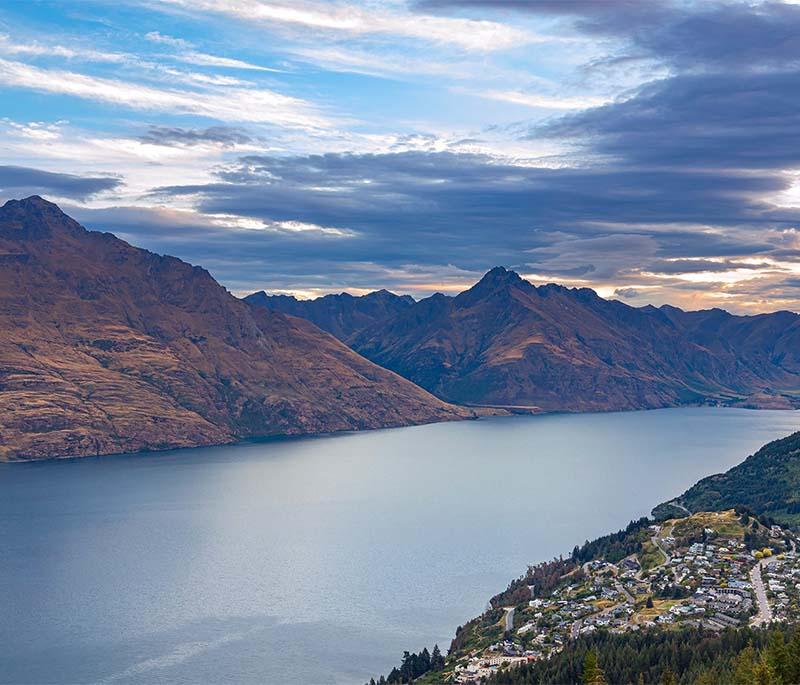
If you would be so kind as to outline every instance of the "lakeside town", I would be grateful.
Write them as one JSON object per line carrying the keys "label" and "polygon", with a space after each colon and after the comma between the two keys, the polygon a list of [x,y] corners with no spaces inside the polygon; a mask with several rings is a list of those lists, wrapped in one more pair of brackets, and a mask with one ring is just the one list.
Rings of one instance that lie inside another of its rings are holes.
{"label": "lakeside town", "polygon": [[650,630],[675,630],[692,627],[715,631],[749,625],[757,628],[773,621],[792,621],[800,618],[800,561],[795,533],[776,525],[766,526],[746,512],[704,512],[652,524],[631,533],[639,538],[639,550],[612,563],[601,557],[589,560],[560,577],[552,588],[534,583],[526,587],[530,600],[489,610],[470,630],[474,633],[450,663],[453,683],[474,684],[504,669],[547,658],[562,650],[567,642],[602,629],[615,633]]}

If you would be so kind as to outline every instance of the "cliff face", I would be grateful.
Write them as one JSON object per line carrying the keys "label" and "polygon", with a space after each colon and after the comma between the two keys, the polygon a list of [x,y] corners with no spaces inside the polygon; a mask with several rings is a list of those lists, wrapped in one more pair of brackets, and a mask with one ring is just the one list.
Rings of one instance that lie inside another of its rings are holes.
{"label": "cliff face", "polygon": [[414,299],[409,296],[399,296],[385,290],[380,290],[361,296],[354,296],[347,293],[328,295],[312,300],[299,300],[292,296],[282,295],[267,295],[263,290],[247,296],[243,299],[254,306],[261,307],[306,319],[343,341],[347,341],[352,336],[370,326],[380,324],[401,313],[414,305]]}
{"label": "cliff face", "polygon": [[570,289],[555,285],[535,287],[514,273],[498,267],[489,272],[477,285],[454,298],[438,295],[421,301],[383,324],[374,325],[351,338],[349,343],[364,356],[407,377],[442,398],[455,402],[574,411],[649,408],[708,402],[754,406],[794,406],[800,386],[800,362],[796,351],[800,342],[800,316],[786,312],[754,317],[736,317],[720,311],[686,313],[674,308],[632,308],[620,302],[605,300],[589,289]]}
{"label": "cliff face", "polygon": [[462,418],[470,413],[438,400],[410,382],[366,360],[307,321],[251,307],[230,295],[204,269],[133,247],[110,234],[87,231],[52,204],[36,197],[5,203],[0,212],[0,459],[27,459],[101,454],[222,443],[243,437],[374,428]]}

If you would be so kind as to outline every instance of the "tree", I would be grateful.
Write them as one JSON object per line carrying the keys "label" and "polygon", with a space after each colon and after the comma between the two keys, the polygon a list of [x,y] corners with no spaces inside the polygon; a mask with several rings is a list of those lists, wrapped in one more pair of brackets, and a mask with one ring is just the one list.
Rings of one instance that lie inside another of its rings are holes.
{"label": "tree", "polygon": [[438,644],[435,644],[431,657],[431,670],[439,671],[443,669],[445,665],[445,660],[439,648]]}
{"label": "tree", "polygon": [[676,685],[676,678],[674,673],[668,666],[663,672],[661,680],[661,685]]}
{"label": "tree", "polygon": [[698,676],[694,682],[694,685],[717,685],[718,681],[714,676],[710,669],[704,669]]}
{"label": "tree", "polygon": [[780,679],[776,677],[775,672],[770,664],[765,654],[762,657],[755,666],[753,672],[753,681],[754,685],[775,685],[781,683]]}
{"label": "tree", "polygon": [[733,685],[753,685],[754,681],[755,651],[750,644],[743,650],[742,650],[736,658],[734,664],[734,674]]}
{"label": "tree", "polygon": [[788,661],[789,675],[785,682],[790,683],[800,683],[800,628],[796,628],[789,645],[789,657]]}
{"label": "tree", "polygon": [[783,633],[779,630],[774,633],[769,642],[767,650],[767,660],[775,675],[781,682],[786,683],[792,682],[792,672],[788,648]]}
{"label": "tree", "polygon": [[584,660],[583,677],[582,675],[584,685],[605,685],[606,681],[605,676],[597,661],[597,655],[595,651],[588,651]]}
{"label": "tree", "polygon": [[431,656],[426,646],[420,654],[416,664],[414,665],[416,666],[414,676],[421,675],[431,670]]}
{"label": "tree", "polygon": [[649,596],[646,602],[646,608],[652,608],[654,607],[654,603],[652,597],[653,596]]}

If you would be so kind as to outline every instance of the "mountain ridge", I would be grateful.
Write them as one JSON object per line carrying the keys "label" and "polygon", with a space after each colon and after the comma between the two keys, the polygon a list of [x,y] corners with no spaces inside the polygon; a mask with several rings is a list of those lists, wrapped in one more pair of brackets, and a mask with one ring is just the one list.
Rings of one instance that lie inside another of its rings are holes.
{"label": "mountain ridge", "polygon": [[362,330],[367,327],[387,320],[404,309],[413,305],[415,301],[410,295],[398,296],[384,288],[361,296],[354,296],[346,292],[338,294],[330,294],[311,300],[302,300],[290,295],[281,294],[269,295],[264,291],[255,292],[242,298],[250,304],[306,319],[345,342],[354,332]]}
{"label": "mountain ridge", "polygon": [[470,417],[469,411],[446,404],[406,380],[371,363],[307,321],[279,313],[256,310],[227,292],[202,268],[136,248],[108,233],[88,231],[44,199],[37,197],[10,201],[0,208],[0,404],[0,460],[93,455],[224,443],[251,436],[290,435],[397,426]]}
{"label": "mountain ridge", "polygon": [[589,411],[636,409],[708,403],[763,408],[788,408],[800,405],[800,316],[789,311],[741,317],[718,309],[687,312],[668,305],[636,308],[617,300],[606,300],[589,288],[570,288],[556,284],[534,285],[504,267],[493,267],[473,286],[452,298],[438,294],[402,308],[394,315],[363,328],[339,331],[339,337],[364,356],[410,379],[445,400],[468,405],[519,407],[545,411]]}

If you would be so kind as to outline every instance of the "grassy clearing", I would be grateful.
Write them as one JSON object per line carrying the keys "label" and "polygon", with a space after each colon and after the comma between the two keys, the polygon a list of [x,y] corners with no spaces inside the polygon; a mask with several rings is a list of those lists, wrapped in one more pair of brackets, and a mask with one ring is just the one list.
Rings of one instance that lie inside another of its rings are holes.
{"label": "grassy clearing", "polygon": [[639,623],[654,620],[656,616],[666,613],[673,606],[679,603],[679,600],[667,599],[654,599],[652,609],[645,606],[637,610],[633,617],[634,622]]}
{"label": "grassy clearing", "polygon": [[707,528],[714,530],[721,536],[743,538],[745,530],[732,509],[719,512],[700,512],[684,519],[680,519],[668,522],[672,525],[672,535],[677,538],[698,533]]}

